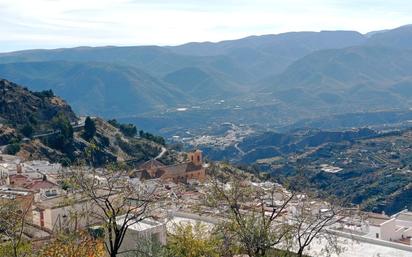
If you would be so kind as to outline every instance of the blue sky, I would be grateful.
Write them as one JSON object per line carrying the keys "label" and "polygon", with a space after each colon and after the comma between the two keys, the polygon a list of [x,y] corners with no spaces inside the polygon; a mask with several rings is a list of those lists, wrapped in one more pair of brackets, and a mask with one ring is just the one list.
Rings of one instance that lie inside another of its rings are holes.
{"label": "blue sky", "polygon": [[272,34],[290,31],[355,30],[365,33],[371,31],[392,28],[412,23],[412,1],[408,0],[249,0],[88,0],[0,0],[0,52],[38,48],[53,48],[79,46],[130,45],[174,45],[194,41],[216,41],[239,38],[251,35]]}

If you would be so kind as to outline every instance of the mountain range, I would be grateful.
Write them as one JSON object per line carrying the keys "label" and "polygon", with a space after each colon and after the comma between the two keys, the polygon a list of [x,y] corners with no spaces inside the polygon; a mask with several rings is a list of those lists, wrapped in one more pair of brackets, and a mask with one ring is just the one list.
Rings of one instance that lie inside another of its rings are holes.
{"label": "mountain range", "polygon": [[[241,39],[218,42],[190,43],[178,46],[84,47],[48,50],[30,50],[0,54],[0,76],[25,85],[34,90],[50,89],[67,100],[77,113],[113,117],[149,117],[162,114],[165,119],[174,119],[178,108],[197,107],[187,116],[204,115],[205,120],[210,121],[210,113],[220,109],[231,108],[242,109],[246,113],[262,115],[262,107],[270,119],[264,122],[271,126],[279,125],[279,120],[287,119],[289,123],[308,118],[353,112],[410,108],[412,96],[412,26],[404,26],[396,29],[365,34],[349,31],[293,32],[274,35],[253,36]],[[216,105],[218,99],[232,104]],[[228,120],[239,118],[232,115],[224,118]]]}

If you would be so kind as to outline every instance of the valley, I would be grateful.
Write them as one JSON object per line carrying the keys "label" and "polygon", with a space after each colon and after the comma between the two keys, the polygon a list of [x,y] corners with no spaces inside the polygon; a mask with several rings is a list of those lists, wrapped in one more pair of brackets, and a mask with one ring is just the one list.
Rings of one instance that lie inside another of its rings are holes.
{"label": "valley", "polygon": [[412,2],[404,1],[344,0],[243,1],[143,0],[0,0],[0,182],[0,257],[363,257],[412,257],[412,21],[410,13]]}
{"label": "valley", "polygon": [[[79,116],[102,116],[95,120],[98,132],[94,139],[100,153],[92,158],[81,153],[94,146],[75,130],[70,149],[58,149],[47,141],[39,139],[33,144],[21,144],[21,154],[35,158],[48,158],[59,162],[93,161],[95,165],[103,165],[113,160],[138,163],[161,155],[163,163],[174,163],[179,156],[171,150],[164,152],[164,137],[168,147],[186,151],[199,148],[209,161],[226,161],[243,167],[250,172],[284,184],[304,174],[305,180],[318,195],[327,194],[339,196],[349,205],[360,205],[362,209],[394,213],[406,206],[412,207],[412,201],[408,198],[409,180],[410,146],[409,142],[412,117],[412,50],[411,46],[412,26],[403,26],[398,28],[365,35],[354,31],[296,32],[249,37],[213,43],[190,43],[177,46],[83,47],[48,50],[29,50],[0,54],[0,76],[26,86],[29,90],[46,92],[41,98],[47,102],[48,92],[64,97],[71,106],[69,121],[76,122]],[[7,144],[14,144],[13,138],[21,139],[22,120],[16,120],[17,124],[4,123],[0,140]],[[49,132],[53,125],[46,122],[41,127],[30,121],[38,134]],[[133,126],[136,132],[133,136],[122,135],[121,128]],[[19,119],[18,115],[14,117],[5,116],[4,120]],[[139,129],[143,135],[151,135],[144,138],[138,136]]]}

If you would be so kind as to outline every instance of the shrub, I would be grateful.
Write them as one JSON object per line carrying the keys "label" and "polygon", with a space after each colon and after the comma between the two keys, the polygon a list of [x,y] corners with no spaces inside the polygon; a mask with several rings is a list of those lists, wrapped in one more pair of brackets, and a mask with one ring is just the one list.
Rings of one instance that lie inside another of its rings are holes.
{"label": "shrub", "polygon": [[20,130],[21,133],[26,137],[31,137],[33,135],[34,131],[33,127],[31,125],[27,124],[23,126]]}
{"label": "shrub", "polygon": [[119,128],[122,133],[126,136],[131,137],[135,137],[137,134],[137,129],[135,125],[131,124],[121,124]]}
{"label": "shrub", "polygon": [[21,148],[19,143],[15,143],[8,145],[5,149],[5,153],[10,155],[14,155],[18,153],[19,152]]}
{"label": "shrub", "polygon": [[38,92],[33,92],[34,95],[38,97],[43,98],[54,97],[54,93],[51,89],[49,90],[45,90]]}
{"label": "shrub", "polygon": [[107,121],[109,122],[108,123],[115,127],[119,128],[120,126],[120,125],[116,119],[111,119]]}
{"label": "shrub", "polygon": [[139,131],[139,136],[142,138],[149,140],[162,145],[166,145],[166,142],[164,138],[160,136],[156,136],[150,133],[146,132],[145,132],[142,130]]}

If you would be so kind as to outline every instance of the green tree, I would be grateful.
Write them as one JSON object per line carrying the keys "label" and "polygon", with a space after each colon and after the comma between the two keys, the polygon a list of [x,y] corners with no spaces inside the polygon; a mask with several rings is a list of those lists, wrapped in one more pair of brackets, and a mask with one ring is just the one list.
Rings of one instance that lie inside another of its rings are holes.
{"label": "green tree", "polygon": [[69,141],[71,141],[73,138],[73,128],[70,123],[70,122],[66,116],[62,113],[61,113],[52,118],[52,125],[55,130],[60,132],[66,142]]}
{"label": "green tree", "polygon": [[83,137],[88,141],[94,137],[96,133],[96,129],[95,122],[88,116],[85,121],[85,123]]}
{"label": "green tree", "polygon": [[21,148],[19,143],[11,143],[13,144],[9,144],[5,149],[5,153],[10,155],[14,155],[19,152]]}
{"label": "green tree", "polygon": [[174,231],[169,235],[167,247],[169,256],[201,257],[207,256],[208,257],[220,257],[220,247],[222,244],[221,240],[208,230],[206,226],[200,223],[194,225],[190,224],[176,224],[174,227]]}
{"label": "green tree", "polygon": [[41,98],[49,98],[54,97],[54,93],[51,89],[49,90],[45,90],[38,92],[33,92],[33,96],[34,95]]}
{"label": "green tree", "polygon": [[137,134],[137,129],[135,125],[131,124],[121,124],[120,127],[119,126],[121,132],[126,136],[131,137],[135,137]]}
{"label": "green tree", "polygon": [[115,127],[119,128],[120,125],[116,119],[111,119],[107,121],[109,122],[108,123]]}
{"label": "green tree", "polygon": [[135,249],[129,251],[131,252],[125,255],[128,257],[173,257],[168,254],[167,249],[166,247],[162,245],[159,241],[150,237],[144,236],[139,236],[136,240],[136,244]]}
{"label": "green tree", "polygon": [[34,131],[33,127],[29,124],[27,124],[23,126],[20,131],[25,137],[31,137],[33,135]]}
{"label": "green tree", "polygon": [[160,136],[156,136],[150,133],[146,132],[145,133],[142,129],[141,131],[140,129],[139,134],[140,137],[151,141],[162,145],[166,145],[166,142],[164,138]]}
{"label": "green tree", "polygon": [[61,113],[57,115],[52,119],[52,126],[56,133],[55,135],[50,136],[47,140],[47,144],[51,147],[55,149],[57,149],[69,155],[71,155],[74,150],[73,149],[73,128],[70,123],[69,119],[63,114]]}

